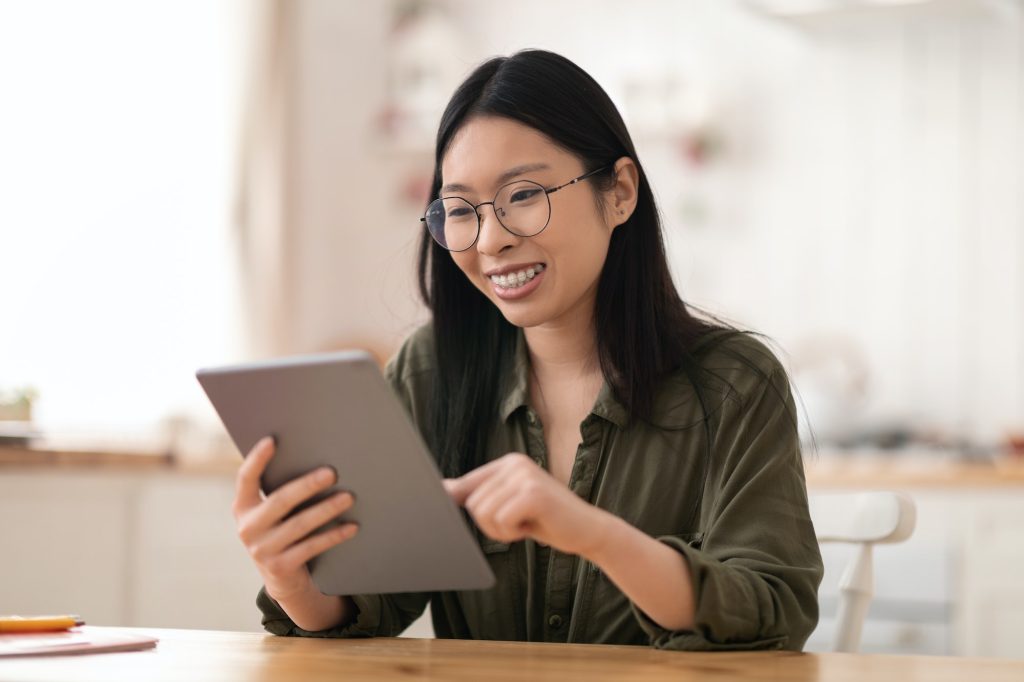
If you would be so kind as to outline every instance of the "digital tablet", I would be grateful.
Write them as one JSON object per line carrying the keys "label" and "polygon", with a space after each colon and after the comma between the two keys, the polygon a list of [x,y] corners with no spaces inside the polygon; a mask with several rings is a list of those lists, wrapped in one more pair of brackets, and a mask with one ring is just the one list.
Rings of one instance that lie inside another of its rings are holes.
{"label": "digital tablet", "polygon": [[359,531],[353,538],[327,550],[308,563],[313,581],[322,593],[331,595],[488,589],[496,580],[462,513],[444,489],[440,472],[419,434],[370,355],[361,351],[345,351],[200,370],[195,374],[240,452],[245,456],[263,436],[274,435],[278,446],[260,482],[265,495],[291,480],[323,465],[336,469],[337,484],[291,513],[344,489],[355,496],[354,507],[320,530],[348,520],[359,523]]}

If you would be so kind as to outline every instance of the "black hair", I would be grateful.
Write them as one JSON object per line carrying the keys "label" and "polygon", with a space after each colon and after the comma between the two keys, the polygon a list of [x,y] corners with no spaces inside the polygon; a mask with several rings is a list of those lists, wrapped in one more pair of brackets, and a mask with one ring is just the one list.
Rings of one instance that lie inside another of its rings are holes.
{"label": "black hair", "polygon": [[[612,233],[606,261],[599,278],[595,315],[598,357],[604,378],[633,419],[649,420],[659,379],[669,372],[682,370],[694,386],[703,410],[709,457],[711,444],[706,390],[710,381],[698,357],[734,334],[745,333],[713,316],[697,317],[680,297],[670,275],[656,202],[623,120],[608,95],[590,75],[568,59],[544,50],[525,50],[508,57],[495,57],[478,66],[455,91],[441,118],[437,136],[431,198],[440,195],[442,160],[455,134],[473,116],[500,116],[528,125],[582,160],[585,172],[609,166],[593,178],[594,191],[600,193],[615,185],[614,161],[626,156],[633,160],[639,174],[638,200],[631,216]],[[517,331],[486,296],[476,289],[451,258],[424,230],[419,246],[418,270],[420,294],[432,313],[435,369],[429,417],[433,442],[429,443],[445,476],[457,476],[487,461],[488,435],[497,416],[499,398],[512,368]],[[749,359],[738,358],[767,378]]]}

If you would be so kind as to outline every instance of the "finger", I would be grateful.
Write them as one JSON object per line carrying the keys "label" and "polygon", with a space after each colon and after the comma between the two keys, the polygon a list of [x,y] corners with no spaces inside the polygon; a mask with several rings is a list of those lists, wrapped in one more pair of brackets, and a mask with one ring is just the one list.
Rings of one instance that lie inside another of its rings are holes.
{"label": "finger", "polygon": [[521,511],[520,515],[535,516],[538,512],[536,505],[537,497],[527,492],[539,488],[541,483],[536,479],[539,474],[532,469],[526,470],[521,469],[507,475],[491,479],[501,484],[493,484],[489,481],[472,494],[467,501],[467,508],[475,510],[477,516],[484,518],[489,527],[492,537],[506,542],[521,539],[523,534],[520,518],[508,518],[510,505],[516,505],[513,509]]}
{"label": "finger", "polygon": [[484,504],[497,495],[501,495],[503,489],[514,488],[507,476],[493,476],[481,482],[464,500],[464,505],[466,509],[475,514],[479,512]]}
{"label": "finger", "polygon": [[481,484],[496,474],[502,465],[502,459],[499,458],[481,466],[456,479],[446,479],[445,487],[457,505],[463,505],[467,497]]}
{"label": "finger", "polygon": [[330,497],[292,517],[270,530],[266,537],[260,543],[260,552],[267,556],[275,555],[309,535],[314,531],[351,508],[354,503],[353,496],[347,492],[343,492]]}
{"label": "finger", "polygon": [[260,493],[260,480],[267,464],[275,452],[275,445],[272,436],[267,436],[258,441],[245,458],[237,473],[236,482],[235,511],[241,513],[259,504],[262,500]]}
{"label": "finger", "polygon": [[354,537],[358,531],[358,523],[347,523],[315,535],[308,539],[294,545],[282,554],[282,559],[285,565],[297,568],[316,556],[333,547]]}
{"label": "finger", "polygon": [[509,541],[512,529],[504,525],[498,518],[498,514],[517,494],[516,487],[508,485],[501,485],[485,490],[483,486],[474,493],[467,506],[474,520],[484,533],[493,539],[505,542]]}
{"label": "finger", "polygon": [[254,517],[251,521],[257,528],[268,529],[276,525],[283,519],[297,506],[317,494],[327,489],[335,483],[336,477],[334,470],[329,467],[321,467],[289,482],[273,492],[256,508],[251,512]]}
{"label": "finger", "polygon": [[536,521],[537,511],[532,500],[528,496],[517,494],[508,499],[501,508],[494,512],[494,523],[507,537],[507,542],[520,540],[533,534],[537,529],[538,525]]}

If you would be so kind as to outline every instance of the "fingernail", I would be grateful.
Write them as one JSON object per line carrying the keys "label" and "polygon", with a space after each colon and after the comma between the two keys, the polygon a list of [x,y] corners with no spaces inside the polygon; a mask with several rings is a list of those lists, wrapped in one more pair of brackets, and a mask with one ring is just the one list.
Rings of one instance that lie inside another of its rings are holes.
{"label": "fingernail", "polygon": [[317,481],[325,483],[332,481],[334,477],[334,473],[332,469],[328,468],[323,468],[317,471],[316,477]]}

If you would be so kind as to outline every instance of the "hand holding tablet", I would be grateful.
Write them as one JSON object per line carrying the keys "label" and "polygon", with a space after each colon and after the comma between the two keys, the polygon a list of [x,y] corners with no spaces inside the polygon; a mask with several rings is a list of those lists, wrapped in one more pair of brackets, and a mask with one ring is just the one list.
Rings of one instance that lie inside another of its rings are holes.
{"label": "hand holding tablet", "polygon": [[[445,491],[437,466],[407,414],[368,353],[355,351],[288,358],[198,371],[196,375],[240,452],[246,453],[234,509],[242,536],[272,594],[298,588],[306,576],[299,567],[305,563],[318,590],[329,595],[488,589],[495,578],[461,512]],[[276,447],[263,438],[273,435]]]}
{"label": "hand holding tablet", "polygon": [[336,484],[336,475],[331,468],[320,468],[288,483],[275,491],[265,501],[260,492],[260,479],[275,451],[273,438],[265,437],[247,454],[238,474],[236,495],[233,510],[238,526],[238,535],[263,579],[267,592],[275,599],[282,600],[307,588],[311,578],[306,563],[316,556],[354,536],[359,528],[354,522],[337,525],[322,533],[313,533],[352,507],[353,497],[349,492],[335,493],[285,520],[290,511]]}

